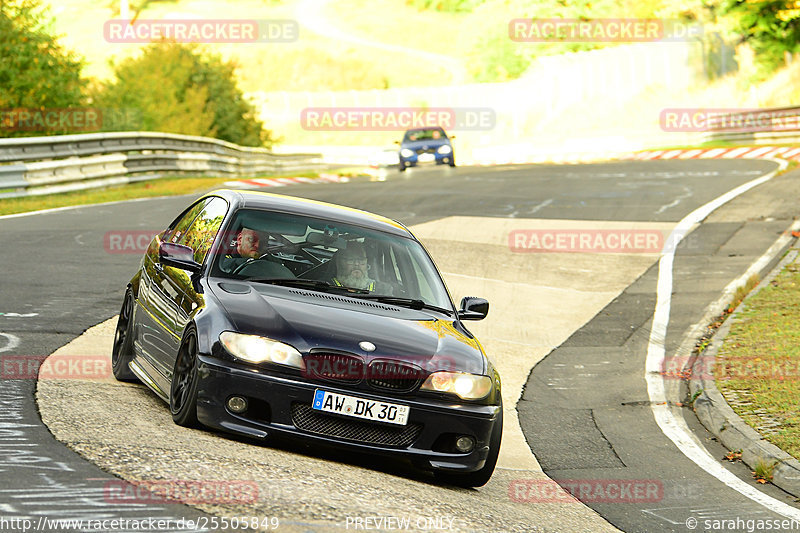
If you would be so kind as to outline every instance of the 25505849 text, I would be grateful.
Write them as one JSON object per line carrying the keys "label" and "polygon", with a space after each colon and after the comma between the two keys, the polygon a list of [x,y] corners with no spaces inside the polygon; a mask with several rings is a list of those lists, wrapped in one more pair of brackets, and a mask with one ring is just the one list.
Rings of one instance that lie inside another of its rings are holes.
{"label": "25505849 text", "polygon": [[277,529],[280,525],[280,521],[278,517],[241,516],[226,517],[208,516],[210,517],[200,517],[195,520],[196,529],[211,529],[212,531],[221,530],[229,530],[246,531],[249,529],[256,531],[260,529]]}

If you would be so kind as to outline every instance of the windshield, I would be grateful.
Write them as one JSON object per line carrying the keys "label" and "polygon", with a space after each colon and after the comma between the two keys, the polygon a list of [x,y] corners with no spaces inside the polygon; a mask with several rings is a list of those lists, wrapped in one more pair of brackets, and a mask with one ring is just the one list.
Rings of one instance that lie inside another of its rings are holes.
{"label": "windshield", "polygon": [[352,225],[302,216],[263,210],[241,209],[232,218],[212,259],[212,276],[298,286],[309,290],[345,292],[355,297],[375,298],[384,296],[421,301],[427,305],[452,310],[452,305],[442,281],[428,255],[419,243],[412,239]]}
{"label": "windshield", "polygon": [[448,138],[441,128],[431,128],[433,129],[411,130],[405,133],[404,142],[410,142],[432,140],[440,140]]}

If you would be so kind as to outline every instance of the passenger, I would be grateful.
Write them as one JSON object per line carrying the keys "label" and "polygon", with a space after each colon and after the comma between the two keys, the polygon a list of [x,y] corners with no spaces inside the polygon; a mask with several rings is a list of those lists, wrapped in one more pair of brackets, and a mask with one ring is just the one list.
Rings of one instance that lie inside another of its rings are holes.
{"label": "passenger", "polygon": [[439,130],[434,130],[432,133],[432,138],[435,139],[439,139],[441,138],[441,134]]}
{"label": "passenger", "polygon": [[349,242],[346,248],[338,252],[335,257],[336,265],[336,276],[332,278],[333,285],[359,289],[364,289],[378,294],[391,295],[393,291],[391,286],[388,283],[377,281],[369,277],[369,266],[365,248],[362,242]]}

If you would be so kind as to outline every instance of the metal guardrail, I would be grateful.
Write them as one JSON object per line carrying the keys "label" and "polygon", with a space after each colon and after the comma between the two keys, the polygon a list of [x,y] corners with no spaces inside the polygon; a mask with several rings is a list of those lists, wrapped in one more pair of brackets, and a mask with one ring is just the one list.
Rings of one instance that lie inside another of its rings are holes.
{"label": "metal guardrail", "polygon": [[271,173],[297,172],[320,169],[325,166],[321,154],[275,154],[265,149],[246,147],[211,138],[152,132],[123,132],[0,139],[0,198],[54,193],[126,183],[165,175],[186,175],[256,176]]}
{"label": "metal guardrail", "polygon": [[800,107],[792,107],[751,109],[733,113],[720,113],[711,115],[708,120],[708,126],[704,134],[705,142],[724,141],[743,144],[800,143]]}

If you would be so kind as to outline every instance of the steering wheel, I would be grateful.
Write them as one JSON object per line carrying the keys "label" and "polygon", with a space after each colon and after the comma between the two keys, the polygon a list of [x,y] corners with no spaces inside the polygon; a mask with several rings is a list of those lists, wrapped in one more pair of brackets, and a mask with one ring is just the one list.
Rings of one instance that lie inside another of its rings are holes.
{"label": "steering wheel", "polygon": [[251,264],[257,260],[257,259],[252,258],[248,258],[246,261],[234,268],[231,274],[237,274],[247,266]]}
{"label": "steering wheel", "polygon": [[403,285],[399,283],[391,283],[393,290],[393,296],[402,297],[408,297],[409,293],[408,289]]}

